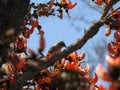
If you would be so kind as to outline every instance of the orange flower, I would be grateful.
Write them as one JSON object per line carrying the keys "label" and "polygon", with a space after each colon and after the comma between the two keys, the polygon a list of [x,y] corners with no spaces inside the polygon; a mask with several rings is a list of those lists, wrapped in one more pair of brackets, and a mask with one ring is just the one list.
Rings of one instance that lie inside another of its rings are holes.
{"label": "orange flower", "polygon": [[89,70],[90,72],[90,67],[88,63],[85,68],[84,70],[82,66],[79,66],[79,70],[82,75],[84,75],[88,74]]}
{"label": "orange flower", "polygon": [[72,61],[70,66],[72,71],[77,71],[78,69],[78,64],[74,62],[73,63]]}
{"label": "orange flower", "polygon": [[26,61],[19,61],[19,62],[15,64],[16,71],[17,70],[19,71],[24,68],[26,64]]}
{"label": "orange flower", "polygon": [[118,66],[119,68],[120,64],[120,57],[114,57],[107,55],[106,58],[107,63],[112,66]]}
{"label": "orange flower", "polygon": [[101,64],[99,64],[96,69],[96,71],[97,75],[105,81],[111,81],[112,80],[108,73],[105,71]]}
{"label": "orange flower", "polygon": [[24,42],[20,41],[22,42],[17,42],[16,44],[18,49],[22,49],[24,46]]}
{"label": "orange flower", "polygon": [[106,3],[109,3],[111,1],[109,0],[102,0]]}
{"label": "orange flower", "polygon": [[34,28],[38,26],[39,24],[38,20],[36,19],[31,21],[31,26]]}
{"label": "orange flower", "polygon": [[10,64],[8,62],[8,67],[7,68],[9,73],[13,73],[13,70]]}
{"label": "orange flower", "polygon": [[53,5],[54,5],[54,0],[51,0],[51,1],[48,8],[50,8],[47,10],[51,10]]}
{"label": "orange flower", "polygon": [[77,61],[78,53],[76,51],[74,52],[70,54],[69,54],[67,58],[71,61],[76,62]]}
{"label": "orange flower", "polygon": [[30,34],[32,34],[34,31],[34,27],[30,27],[32,28],[27,32]]}
{"label": "orange flower", "polygon": [[103,1],[104,0],[97,0],[95,3],[98,5],[102,5]]}
{"label": "orange flower", "polygon": [[85,76],[84,78],[90,82],[94,84],[98,81],[98,77],[96,73],[95,73],[93,77],[91,77]]}
{"label": "orange flower", "polygon": [[56,77],[59,77],[61,72],[59,71],[61,70],[57,70],[55,71]]}
{"label": "orange flower", "polygon": [[45,48],[45,40],[44,35],[40,35],[40,46],[39,50],[40,52],[44,50]]}
{"label": "orange flower", "polygon": [[120,41],[120,29],[117,29],[114,34],[114,37],[117,43],[118,42]]}
{"label": "orange flower", "polygon": [[107,3],[106,4],[110,2],[110,0],[97,0],[94,2],[98,5],[102,5],[103,3]]}
{"label": "orange flower", "polygon": [[62,9],[59,9],[57,10],[59,13],[58,17],[61,19],[63,18],[63,13]]}
{"label": "orange flower", "polygon": [[45,83],[50,83],[51,82],[51,78],[49,77],[44,77]]}
{"label": "orange flower", "polygon": [[119,54],[120,44],[120,43],[116,42],[111,42],[113,43],[108,43],[108,48],[109,52],[116,55]]}
{"label": "orange flower", "polygon": [[13,83],[11,84],[15,83],[16,79],[16,77],[13,73],[9,78],[10,78],[10,83]]}
{"label": "orange flower", "polygon": [[77,4],[77,3],[74,4],[69,0],[69,3],[67,3],[67,9],[71,9],[75,7]]}
{"label": "orange flower", "polygon": [[118,88],[118,86],[114,86],[113,83],[109,88],[109,90],[119,90],[120,85],[120,83]]}
{"label": "orange flower", "polygon": [[60,5],[64,5],[67,4],[67,0],[61,0],[60,3]]}
{"label": "orange flower", "polygon": [[66,60],[64,66],[65,69],[70,70],[71,68],[70,63],[71,65],[70,61]]}
{"label": "orange flower", "polygon": [[39,83],[35,86],[35,90],[41,90],[40,87]]}
{"label": "orange flower", "polygon": [[44,78],[40,78],[39,81],[40,84],[44,84],[45,83],[45,79]]}
{"label": "orange flower", "polygon": [[112,15],[112,17],[118,20],[119,23],[120,21],[120,11],[115,11]]}
{"label": "orange flower", "polygon": [[77,4],[78,3],[73,4],[70,0],[61,0],[60,3],[60,5],[63,5],[61,6],[66,5],[67,10],[68,9],[71,9],[75,7]]}
{"label": "orange flower", "polygon": [[63,58],[61,62],[61,65],[64,66],[65,62],[65,58]]}
{"label": "orange flower", "polygon": [[105,33],[106,36],[109,36],[111,34],[111,30],[109,29],[107,29]]}
{"label": "orange flower", "polygon": [[93,77],[91,82],[94,83],[96,83],[98,81],[98,77],[96,73],[95,73]]}
{"label": "orange flower", "polygon": [[99,90],[108,90],[101,84],[97,86],[99,87]]}
{"label": "orange flower", "polygon": [[86,55],[85,52],[81,52],[83,53],[78,57],[78,60],[83,60],[84,59]]}
{"label": "orange flower", "polygon": [[19,35],[15,43],[17,47],[17,49],[20,49],[18,50],[25,48],[27,43],[26,37],[25,39],[23,36]]}

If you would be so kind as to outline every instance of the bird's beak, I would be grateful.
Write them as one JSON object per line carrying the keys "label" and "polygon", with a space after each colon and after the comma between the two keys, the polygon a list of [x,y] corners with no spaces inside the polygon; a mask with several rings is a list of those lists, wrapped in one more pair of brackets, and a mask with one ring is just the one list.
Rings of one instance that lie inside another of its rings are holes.
{"label": "bird's beak", "polygon": [[68,47],[65,45],[64,43],[64,47]]}

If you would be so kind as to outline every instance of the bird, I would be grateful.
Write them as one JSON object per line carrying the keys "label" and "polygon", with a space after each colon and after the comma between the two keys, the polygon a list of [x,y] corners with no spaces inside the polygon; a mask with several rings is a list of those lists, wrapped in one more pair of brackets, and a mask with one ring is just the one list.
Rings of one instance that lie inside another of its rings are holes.
{"label": "bird", "polygon": [[47,56],[50,57],[51,57],[56,54],[61,52],[61,49],[64,47],[66,47],[65,43],[63,42],[65,41],[61,41],[57,43],[50,47],[50,49],[48,51]]}

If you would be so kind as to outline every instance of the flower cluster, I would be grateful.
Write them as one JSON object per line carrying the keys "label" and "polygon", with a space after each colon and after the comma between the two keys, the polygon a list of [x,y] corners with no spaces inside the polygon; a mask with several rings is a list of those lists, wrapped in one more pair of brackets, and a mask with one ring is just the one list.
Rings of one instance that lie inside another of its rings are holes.
{"label": "flower cluster", "polygon": [[[109,43],[108,44],[108,50],[110,53],[111,54],[106,56],[106,60],[108,67],[107,65],[107,70],[105,71],[102,65],[98,65],[96,71],[98,76],[102,78],[104,81],[111,82],[111,84],[109,88],[109,90],[119,90],[120,88],[120,27],[115,27],[118,25],[116,24],[114,28],[116,28],[116,31],[114,33],[114,41],[112,41]],[[120,23],[119,18],[120,18],[118,12],[120,11],[115,11],[115,12],[112,17],[118,22],[115,23]],[[108,90],[105,88],[101,85],[99,86],[100,90]],[[117,14],[117,18],[115,18],[116,16]]]}
{"label": "flower cluster", "polygon": [[[69,16],[68,11],[68,10],[73,8],[75,7],[77,3],[74,4],[69,0],[70,1],[66,0],[62,0],[59,2],[54,2],[54,0],[52,0],[46,4],[43,4],[41,3],[37,5],[34,4],[36,3],[31,3],[29,9],[30,9],[24,20],[23,24],[20,27],[20,31],[16,39],[15,43],[15,47],[14,47],[16,52],[20,52],[18,53],[25,52],[27,49],[27,39],[29,39],[31,34],[34,32],[35,28],[37,28],[40,35],[40,45],[39,49],[40,53],[44,50],[45,46],[44,30],[43,32],[42,27],[39,23],[38,18],[42,16],[46,16],[48,17],[50,15],[55,15],[54,13],[55,11],[59,13],[58,17],[62,19],[63,17],[63,10],[61,9],[65,9],[66,12]],[[54,5],[57,8],[53,8]],[[33,9],[32,11],[30,10]]]}
{"label": "flower cluster", "polygon": [[111,13],[107,16],[110,17],[107,21],[106,24],[108,26],[108,30],[107,28],[105,35],[108,36],[111,34],[111,30],[116,30],[115,34],[116,33],[118,33],[120,28],[120,12],[118,7],[115,11],[112,7],[111,9]]}
{"label": "flower cluster", "polygon": [[[54,0],[52,0],[46,4],[39,3],[41,4],[35,5],[33,2],[31,5],[32,8],[34,8],[34,13],[33,14],[37,16],[35,17],[42,16],[47,16],[47,17],[51,15],[55,16],[55,12],[58,12],[60,14],[58,16],[61,20],[63,17],[63,8],[65,10],[68,15],[69,15],[68,10],[73,9],[77,4],[78,3],[73,4],[70,0],[62,0],[59,2],[56,1],[55,3]],[[54,5],[56,8],[53,8]]]}
{"label": "flower cluster", "polygon": [[[81,61],[84,59],[85,55],[84,51],[79,57],[78,54],[76,51],[74,52],[66,57],[67,58],[63,58],[62,61],[58,60],[51,69],[49,68],[50,69],[40,71],[33,79],[33,81],[35,84],[35,90],[71,90],[75,89],[76,90],[76,89],[81,90],[89,90],[90,86],[92,89],[91,90],[95,88],[97,88],[97,86],[95,85],[98,79],[97,75],[95,73],[94,77],[91,77],[87,76],[87,75],[90,70],[90,68],[88,64],[87,64],[85,68],[81,65]],[[92,85],[93,87],[91,87]],[[60,84],[61,83],[63,84]]]}
{"label": "flower cluster", "polygon": [[[13,42],[10,47],[10,50],[8,50],[8,54],[6,56],[7,59],[6,62],[2,63],[1,67],[0,68],[0,88],[2,88],[2,90],[7,90],[9,86],[11,83],[15,83],[16,79],[25,72],[26,72],[27,68],[28,63],[29,65],[28,59],[30,59],[35,60],[39,58],[39,56],[41,57],[45,56],[42,53],[42,52],[45,48],[45,41],[44,32],[42,29],[42,27],[39,22],[39,17],[44,16],[49,17],[47,16],[54,15],[56,11],[59,15],[57,16],[62,19],[63,17],[63,11],[64,9],[69,16],[68,11],[69,10],[75,7],[77,3],[73,4],[70,0],[62,0],[58,2],[53,0],[52,0],[49,2],[44,4],[42,3],[37,4],[39,5],[35,5],[35,3],[32,3],[29,5],[28,12],[24,18],[24,20],[22,24],[19,28],[19,33],[18,33],[16,38]],[[35,76],[37,77],[33,78],[33,83],[34,83],[36,88],[41,87],[37,84],[41,83],[39,84],[43,85],[42,90],[48,90],[46,86],[46,82],[47,84],[47,85],[52,82],[54,78],[54,83],[55,81],[55,77],[57,73],[57,71],[51,70],[46,70],[43,72],[44,71],[40,71],[40,76]],[[33,34],[35,30],[38,30],[38,34],[40,35],[39,40],[39,48],[38,50],[40,55],[34,53],[32,50],[28,49],[27,44],[27,39],[29,39],[32,34]],[[14,29],[11,29],[6,32],[6,36],[10,36],[14,34]],[[46,74],[44,77],[44,73],[50,74],[46,76]],[[39,81],[35,79],[35,78],[39,78]],[[36,89],[39,90],[41,89]],[[51,89],[54,90],[56,89]],[[53,79],[51,79],[52,77]],[[44,87],[45,85],[45,89]],[[50,76],[51,75],[53,76]]]}
{"label": "flower cluster", "polygon": [[34,32],[35,28],[37,28],[39,33],[37,34],[40,34],[40,50],[43,51],[45,47],[45,43],[44,32],[42,29],[41,25],[39,25],[39,22],[37,16],[36,18],[34,14],[30,14],[30,13],[27,15],[26,16],[23,23],[20,27],[20,30],[15,42],[15,47],[14,47],[16,52],[23,53],[21,52],[26,52],[27,48],[27,39],[29,39],[31,34]]}
{"label": "flower cluster", "polygon": [[0,77],[1,79],[0,88],[2,88],[2,90],[7,90],[7,88],[8,88],[10,84],[12,84],[16,82],[16,77],[22,74],[23,74],[23,73],[25,69],[25,67],[27,63],[25,59],[24,54],[9,53],[8,56],[9,60],[7,62],[3,63],[0,69]]}
{"label": "flower cluster", "polygon": [[[119,11],[120,7],[115,10],[114,9],[113,7],[112,7],[109,14],[105,17],[103,18],[106,19],[105,25],[106,24],[108,28],[106,30],[105,35],[108,36],[111,34],[111,30],[119,30],[120,28],[120,9]],[[109,0],[91,0],[94,1],[97,5],[101,5],[100,6],[104,4],[107,4],[111,1]]]}
{"label": "flower cluster", "polygon": [[110,0],[91,0],[95,2],[95,4],[100,5],[106,4],[110,2]]}

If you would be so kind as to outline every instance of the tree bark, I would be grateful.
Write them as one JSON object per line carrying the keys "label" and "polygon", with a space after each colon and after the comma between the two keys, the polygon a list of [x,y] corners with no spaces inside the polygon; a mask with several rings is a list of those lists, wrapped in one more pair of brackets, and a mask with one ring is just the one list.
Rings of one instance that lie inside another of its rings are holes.
{"label": "tree bark", "polygon": [[[19,28],[23,22],[25,16],[28,12],[28,9],[30,1],[28,0],[0,0],[0,56],[2,59],[2,61],[0,61],[0,64],[1,66],[2,62],[6,61],[7,58],[6,57],[8,49],[9,51],[10,43],[14,41],[19,31]],[[9,30],[12,29],[14,30],[14,34],[10,36],[7,37],[6,34],[7,31]]]}

